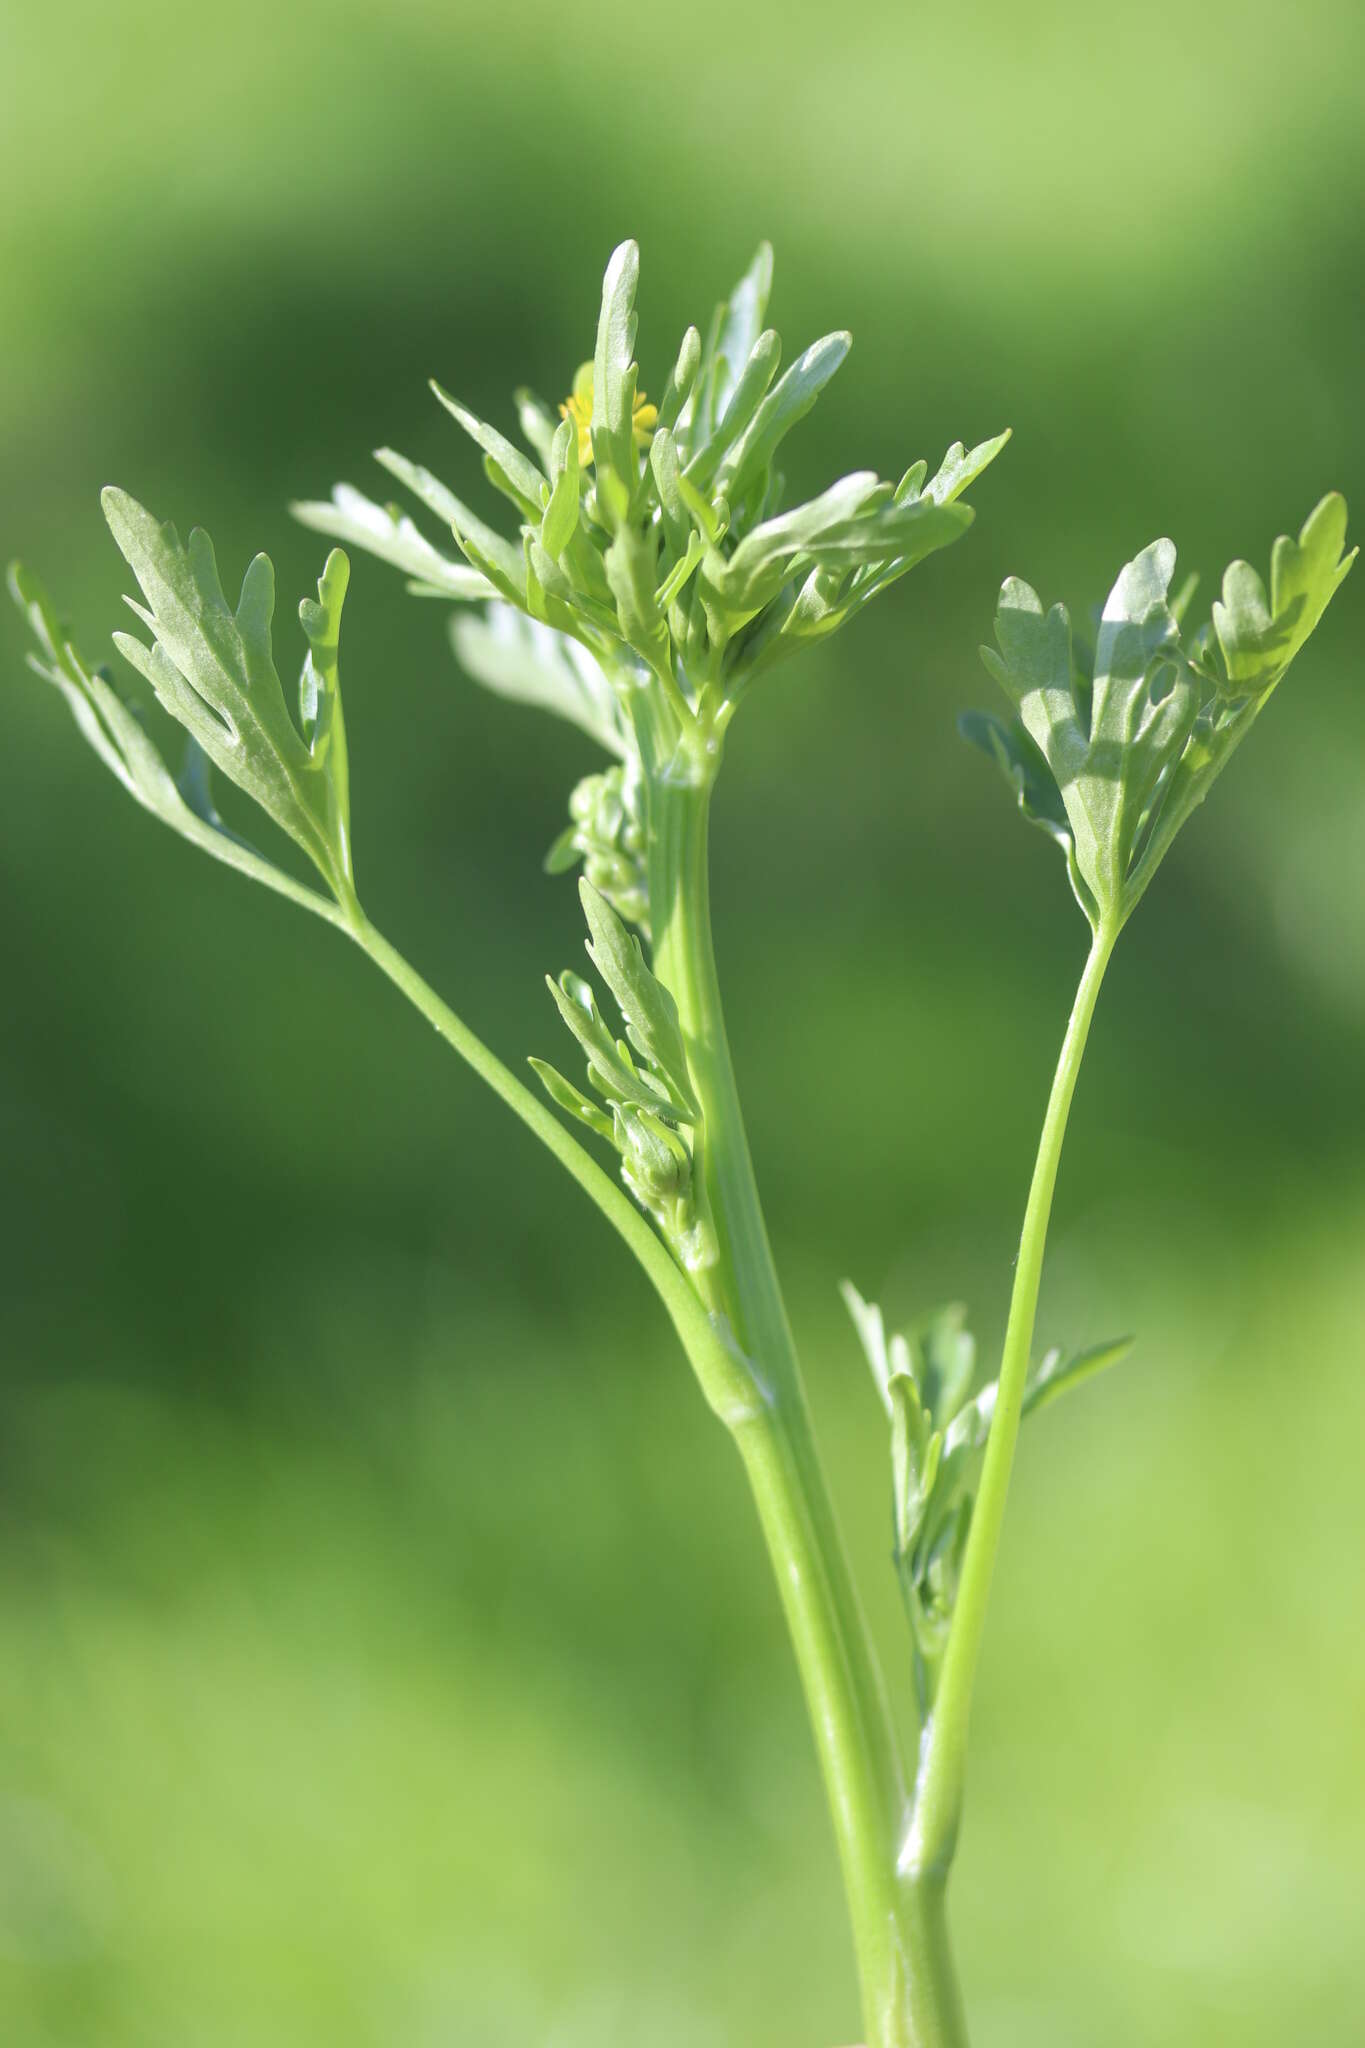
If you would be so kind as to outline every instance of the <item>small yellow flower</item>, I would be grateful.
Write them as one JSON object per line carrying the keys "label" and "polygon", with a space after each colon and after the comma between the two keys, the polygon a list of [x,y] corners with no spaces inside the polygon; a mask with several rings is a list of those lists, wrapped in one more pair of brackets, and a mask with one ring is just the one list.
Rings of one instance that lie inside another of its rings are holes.
{"label": "small yellow flower", "polygon": [[[579,466],[586,467],[592,463],[591,423],[593,399],[593,362],[587,361],[580,365],[575,375],[571,396],[559,406],[560,417],[573,420],[577,427]],[[633,435],[637,447],[642,451],[648,448],[658,418],[657,407],[648,401],[642,392],[636,391],[632,419]]]}

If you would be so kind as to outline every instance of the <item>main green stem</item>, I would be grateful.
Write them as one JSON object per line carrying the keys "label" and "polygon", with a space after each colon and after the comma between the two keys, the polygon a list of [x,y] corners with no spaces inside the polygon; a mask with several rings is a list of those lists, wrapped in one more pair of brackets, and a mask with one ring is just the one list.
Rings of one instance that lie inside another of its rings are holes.
{"label": "main green stem", "polygon": [[913,1811],[901,1858],[903,1872],[914,1881],[945,1880],[955,1850],[962,1813],[969,1712],[1026,1387],[1049,1220],[1068,1117],[1099,992],[1117,933],[1103,927],[1095,936],[1077,990],[1047,1106],[1021,1234],[994,1413],[961,1574],[954,1618],[930,1718],[924,1730]]}
{"label": "main green stem", "polygon": [[[869,2048],[965,2048],[965,2032],[946,1937],[941,1886],[907,1886],[895,1873],[896,1839],[906,1803],[905,1777],[882,1684],[859,1611],[815,1448],[796,1358],[761,1218],[720,1017],[705,887],[707,793],[692,791],[685,806],[691,820],[670,841],[703,879],[699,898],[682,889],[666,900],[702,912],[700,927],[686,907],[668,920],[684,995],[679,1003],[709,1124],[707,1173],[723,1268],[707,1291],[721,1298],[734,1339],[700,1303],[696,1291],[639,1211],[546,1107],[490,1050],[356,906],[328,920],[341,926],[460,1056],[550,1150],[637,1256],[663,1300],[710,1404],[737,1442],[752,1487],[799,1662],[836,1829],[854,1926]],[[758,1246],[770,1277],[760,1286],[752,1269],[741,1288],[727,1220],[739,1199],[749,1257]]]}
{"label": "main green stem", "polygon": [[760,1205],[722,1016],[710,920],[708,829],[714,761],[683,746],[667,761],[647,757],[654,970],[676,1000],[702,1112],[702,1183],[717,1246],[717,1267],[709,1283],[767,1397],[733,1432],[753,1491],[797,1657],[835,1830],[853,1929],[869,2048],[965,2048],[966,2035],[947,1941],[942,1884],[908,1885],[896,1866],[908,1808],[907,1778],[886,1694],[856,1594],[814,1436],[800,1368]]}
{"label": "main green stem", "polygon": [[675,996],[703,1118],[699,1160],[704,1198],[717,1241],[714,1271],[700,1277],[708,1307],[632,1203],[531,1091],[491,1053],[353,903],[330,920],[341,925],[562,1164],[635,1253],[661,1296],[713,1409],[732,1431],[750,1480],[799,1665],[836,1834],[851,1916],[869,2048],[967,2048],[966,2025],[946,1925],[946,1886],[961,1818],[968,1714],[1025,1391],[1049,1217],[1068,1115],[1114,932],[1097,933],[1078,989],[1047,1108],[1024,1221],[995,1409],[949,1641],[911,1795],[883,1683],[859,1606],[814,1438],[798,1361],[759,1202],[723,1023],[710,926],[708,825],[715,760],[703,750],[677,749],[668,764],[646,748],[650,797],[650,879],[655,971]]}
{"label": "main green stem", "polygon": [[704,1202],[715,1234],[715,1268],[698,1278],[707,1307],[639,1212],[531,1091],[501,1064],[355,906],[335,919],[556,1157],[635,1252],[666,1306],[712,1407],[731,1430],[749,1477],[800,1669],[841,1860],[861,1984],[867,2048],[967,2048],[966,2025],[946,1927],[946,1887],[961,1819],[968,1716],[1025,1391],[1049,1217],[1069,1111],[1114,932],[1097,933],[1079,985],[1047,1108],[1024,1220],[994,1414],[950,1634],[911,1792],[883,1683],[856,1594],[818,1453],[794,1343],[762,1215],[723,1022],[711,933],[709,893],[709,809],[716,758],[700,745],[673,747],[667,759],[646,744],[654,969],[677,1003],[702,1116],[698,1161]]}

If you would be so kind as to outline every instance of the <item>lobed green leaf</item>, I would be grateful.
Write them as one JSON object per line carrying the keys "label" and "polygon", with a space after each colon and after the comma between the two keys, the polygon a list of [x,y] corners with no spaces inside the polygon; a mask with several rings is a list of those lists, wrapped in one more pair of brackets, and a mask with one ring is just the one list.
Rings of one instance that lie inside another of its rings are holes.
{"label": "lobed green leaf", "polygon": [[62,632],[50,600],[38,579],[19,562],[9,570],[9,588],[38,642],[38,652],[29,654],[28,666],[61,693],[85,741],[133,799],[192,845],[305,908],[332,920],[337,915],[330,899],[293,878],[223,825],[211,796],[208,759],[191,738],[181,779],[171,775],[154,741],[104,671],[90,668]]}
{"label": "lobed green leaf", "polygon": [[305,526],[345,544],[358,547],[409,575],[417,585],[438,595],[458,600],[486,600],[496,595],[494,587],[481,573],[440,553],[400,508],[379,506],[349,484],[336,485],[331,501],[296,501],[290,505],[291,514]]}
{"label": "lobed green leaf", "polygon": [[325,731],[306,742],[290,718],[273,660],[271,630],[274,605],[274,571],[267,557],[258,554],[248,568],[235,612],[224,597],[209,537],[197,528],[183,546],[173,526],[163,525],[127,494],[111,487],[101,495],[106,518],[147,602],[127,601],[154,636],[150,647],[128,634],[115,634],[115,644],[216,766],[257,802],[308,855],[341,901],[352,896],[344,746],[330,744],[340,716],[335,703],[329,712]]}
{"label": "lobed green leaf", "polygon": [[1338,493],[1325,495],[1309,516],[1296,540],[1280,535],[1272,551],[1270,600],[1258,575],[1244,560],[1233,563],[1225,573],[1221,599],[1213,605],[1213,625],[1225,664],[1227,693],[1232,696],[1269,694],[1324,615],[1327,606],[1353,564],[1357,551],[1343,555],[1347,524],[1347,503]]}
{"label": "lobed green leaf", "polygon": [[[983,719],[963,721],[963,732],[999,760],[1026,816],[1050,832],[1065,848],[1074,891],[1092,927],[1118,929],[1135,908],[1176,833],[1205,795],[1317,623],[1355,558],[1343,553],[1347,508],[1334,494],[1315,507],[1296,541],[1281,536],[1272,554],[1271,595],[1244,561],[1230,565],[1210,625],[1183,646],[1179,624],[1194,592],[1190,580],[1170,599],[1176,552],[1169,540],[1156,541],[1123,569],[1104,607],[1097,639],[1093,680],[1077,675],[1067,611],[1058,605],[1045,615],[1035,591],[1013,578],[1002,587],[996,622],[997,650],[982,649],[986,665],[1014,703],[1022,730],[1017,741],[1008,727]],[[1024,734],[1037,750],[1056,795],[1021,742]]]}

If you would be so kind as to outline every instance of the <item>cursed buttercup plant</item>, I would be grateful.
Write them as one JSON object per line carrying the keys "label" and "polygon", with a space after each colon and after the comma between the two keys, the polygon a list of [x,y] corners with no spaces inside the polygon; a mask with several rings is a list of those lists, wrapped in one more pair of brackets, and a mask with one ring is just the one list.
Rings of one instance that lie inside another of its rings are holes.
{"label": "cursed buttercup plant", "polygon": [[[1157,542],[1123,572],[1105,609],[1091,669],[1079,661],[1063,611],[1046,613],[1025,584],[1005,584],[990,665],[1010,698],[1012,717],[965,722],[1006,773],[1023,811],[1059,840],[1093,939],[1044,1124],[999,1376],[983,1385],[961,1311],[942,1310],[917,1331],[888,1334],[877,1309],[845,1289],[891,1427],[895,1564],[910,1621],[916,1744],[907,1752],[861,1614],[825,1484],[757,1193],[722,1018],[709,922],[708,815],[729,721],[771,668],[844,624],[900,576],[964,533],[972,516],[961,495],[1003,447],[1004,435],[887,482],[859,471],[789,506],[778,466],[784,443],[848,353],[847,334],[819,339],[783,371],[778,336],[763,326],[772,264],[765,248],[702,334],[690,327],[650,401],[639,386],[635,346],[636,249],[624,243],[607,266],[594,354],[570,376],[558,411],[518,394],[522,447],[438,390],[513,516],[490,524],[433,474],[388,449],[378,457],[443,535],[347,486],[296,510],[305,523],[400,569],[418,594],[452,601],[455,654],[488,688],[572,720],[602,746],[606,764],[578,785],[547,867],[580,867],[592,980],[567,970],[548,984],[573,1070],[536,1057],[532,1088],[500,1061],[375,929],[357,894],[337,650],[348,558],[336,547],[300,613],[305,642],[296,710],[287,703],[273,651],[273,572],[258,555],[231,606],[204,534],[182,541],[121,491],[105,493],[105,516],[142,592],[133,607],[149,638],[117,634],[118,649],[189,738],[178,778],[114,677],[81,659],[34,577],[17,567],[10,582],[39,642],[31,665],[63,693],[85,737],[135,798],[194,843],[310,909],[351,936],[570,1172],[637,1257],[660,1295],[712,1408],[732,1434],[749,1476],[801,1670],[848,1892],[869,2048],[953,2048],[967,2033],[948,1945],[943,1895],[960,1817],[968,1705],[1019,1419],[1114,1360],[1122,1343],[1030,1362],[1043,1241],[1064,1124],[1105,963],[1172,838],[1256,717],[1345,572],[1341,501],[1325,499],[1297,541],[1277,544],[1268,596],[1246,565],[1233,566],[1207,629],[1182,641],[1169,543]],[[309,860],[307,881],[229,829],[214,806],[213,771],[243,790]]]}

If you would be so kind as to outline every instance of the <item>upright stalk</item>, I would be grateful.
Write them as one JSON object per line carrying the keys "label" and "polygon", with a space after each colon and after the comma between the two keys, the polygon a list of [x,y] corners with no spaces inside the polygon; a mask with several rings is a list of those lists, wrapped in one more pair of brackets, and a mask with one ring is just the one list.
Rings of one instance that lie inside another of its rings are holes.
{"label": "upright stalk", "polygon": [[664,759],[646,752],[650,805],[650,885],[654,970],[677,1001],[695,1089],[703,1110],[702,1182],[718,1248],[714,1292],[768,1397],[733,1433],[750,1480],[798,1661],[841,1858],[861,1983],[868,2048],[961,2048],[965,2041],[940,1898],[915,1893],[896,1870],[908,1806],[907,1777],[882,1679],[858,1601],[815,1441],[795,1346],[764,1223],[724,1026],[709,919],[708,827],[715,758],[704,747],[682,745]]}
{"label": "upright stalk", "polygon": [[759,1204],[724,1031],[710,930],[707,831],[712,776],[663,784],[656,801],[658,873],[651,900],[668,906],[655,941],[655,969],[676,995],[704,1120],[703,1175],[719,1252],[707,1292],[734,1331],[731,1345],[635,1206],[583,1151],[549,1110],[502,1064],[358,909],[337,919],[440,1034],[551,1150],[636,1253],[660,1292],[712,1408],[730,1430],[746,1467],[800,1669],[841,1858],[861,1985],[867,2048],[965,2048],[966,2036],[948,1944],[941,1885],[908,1885],[896,1867],[908,1800],[906,1775],[885,1691],[858,1603],[816,1447],[794,1346]]}
{"label": "upright stalk", "polygon": [[916,1881],[946,1880],[956,1845],[962,1810],[969,1711],[1026,1387],[1049,1219],[1069,1112],[1098,996],[1118,930],[1102,924],[1096,933],[1077,990],[1047,1106],[1022,1228],[994,1413],[961,1574],[953,1623],[941,1670],[933,1710],[924,1731],[912,1818],[900,1860],[904,1873]]}
{"label": "upright stalk", "polygon": [[709,811],[716,761],[705,748],[680,746],[664,759],[647,751],[655,972],[675,996],[702,1115],[700,1169],[717,1255],[703,1292],[733,1333],[732,1344],[634,1207],[531,1092],[493,1056],[357,908],[337,920],[559,1159],[641,1258],[667,1306],[712,1407],[730,1429],[747,1471],[797,1657],[837,1840],[852,1924],[868,2048],[967,2048],[966,2026],[946,1925],[946,1886],[960,1821],[969,1706],[1024,1395],[1049,1217],[1068,1114],[1114,931],[1097,933],[1077,991],[1046,1113],[1025,1216],[992,1428],[934,1709],[922,1735],[918,1777],[911,1795],[883,1682],[856,1595],[815,1441],[797,1356],[761,1210],[724,1028],[709,912]]}

